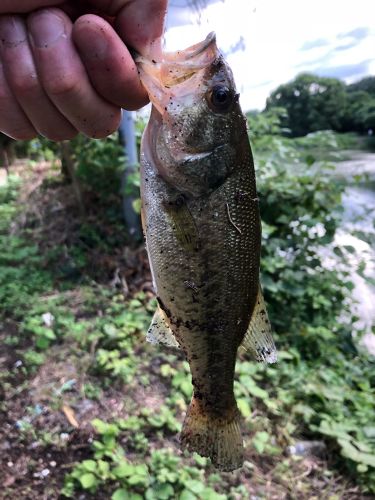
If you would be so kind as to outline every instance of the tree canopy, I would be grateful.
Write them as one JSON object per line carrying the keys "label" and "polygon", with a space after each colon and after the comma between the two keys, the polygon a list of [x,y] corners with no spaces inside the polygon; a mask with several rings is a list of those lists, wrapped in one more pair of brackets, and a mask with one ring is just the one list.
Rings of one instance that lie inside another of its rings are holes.
{"label": "tree canopy", "polygon": [[368,77],[348,86],[343,82],[334,78],[327,78],[307,73],[303,73],[297,76],[293,81],[279,86],[276,90],[272,92],[266,103],[266,111],[282,107],[286,109],[286,114],[282,122],[285,129],[289,129],[292,136],[302,136],[315,131],[329,129],[337,131],[356,131],[364,134],[370,129],[375,128],[375,77]]}

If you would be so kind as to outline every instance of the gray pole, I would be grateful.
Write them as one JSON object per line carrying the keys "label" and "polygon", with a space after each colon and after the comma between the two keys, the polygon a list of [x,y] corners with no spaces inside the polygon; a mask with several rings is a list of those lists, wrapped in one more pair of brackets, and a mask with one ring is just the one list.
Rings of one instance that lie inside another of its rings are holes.
{"label": "gray pole", "polygon": [[133,202],[139,197],[139,193],[135,193],[127,194],[126,189],[128,185],[128,180],[130,175],[136,173],[138,168],[138,159],[134,120],[135,122],[135,113],[123,110],[123,115],[120,127],[120,132],[122,137],[126,158],[127,160],[122,174],[121,183],[121,189],[123,200],[122,204],[123,210],[123,214],[131,239],[135,243],[141,241],[142,237],[142,233],[139,214],[134,211]]}

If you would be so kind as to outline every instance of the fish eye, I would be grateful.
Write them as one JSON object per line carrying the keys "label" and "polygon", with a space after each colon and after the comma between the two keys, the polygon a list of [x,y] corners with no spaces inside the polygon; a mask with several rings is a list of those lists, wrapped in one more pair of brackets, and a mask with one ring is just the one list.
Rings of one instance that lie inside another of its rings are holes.
{"label": "fish eye", "polygon": [[209,98],[209,102],[214,111],[221,112],[228,111],[233,101],[233,94],[229,88],[225,86],[217,85],[211,90]]}

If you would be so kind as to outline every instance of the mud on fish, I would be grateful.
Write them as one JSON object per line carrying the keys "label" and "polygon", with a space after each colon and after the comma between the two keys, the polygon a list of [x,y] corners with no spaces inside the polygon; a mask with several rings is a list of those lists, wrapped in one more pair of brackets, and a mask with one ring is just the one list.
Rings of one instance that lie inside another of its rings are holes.
{"label": "mud on fish", "polygon": [[241,110],[231,70],[216,45],[215,35],[211,33],[205,40],[183,51],[163,54],[159,61],[137,57],[138,71],[152,103],[151,117],[143,136],[141,150],[141,180],[142,220],[158,306],[147,334],[148,341],[182,349],[189,363],[194,390],[181,433],[182,447],[211,458],[214,465],[221,470],[232,471],[243,464],[243,443],[240,428],[240,415],[233,392],[234,374],[237,352],[241,345],[249,351],[255,361],[276,362],[276,351],[271,334],[271,328],[259,282],[261,227],[253,161],[247,133],[246,120]]}

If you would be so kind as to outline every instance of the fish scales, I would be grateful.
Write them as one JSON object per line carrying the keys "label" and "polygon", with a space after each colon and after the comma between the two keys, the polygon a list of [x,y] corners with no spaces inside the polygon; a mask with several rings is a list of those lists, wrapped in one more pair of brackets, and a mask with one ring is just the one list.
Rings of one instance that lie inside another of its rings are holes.
{"label": "fish scales", "polygon": [[[163,64],[156,68],[144,60],[139,61],[140,73],[154,106],[150,120],[142,141],[141,170],[142,215],[147,247],[161,318],[155,321],[154,335],[160,334],[160,324],[164,323],[164,333],[183,349],[189,363],[194,391],[181,435],[182,445],[205,456],[210,456],[216,466],[223,470],[233,470],[241,465],[243,452],[239,426],[239,414],[233,392],[234,371],[238,348],[244,339],[258,302],[261,227],[253,161],[247,134],[246,122],[240,110],[231,73],[218,52],[214,39],[208,39],[196,51],[194,62],[189,50],[189,76],[183,80],[184,61],[179,54],[172,62],[178,67],[178,82],[174,86],[162,84]],[[221,106],[212,113],[204,100],[218,83],[230,93],[230,108],[224,111]],[[194,83],[202,90],[189,84],[198,75],[202,79]],[[192,77],[192,61],[197,66]],[[210,51],[211,60],[204,51]]]}

